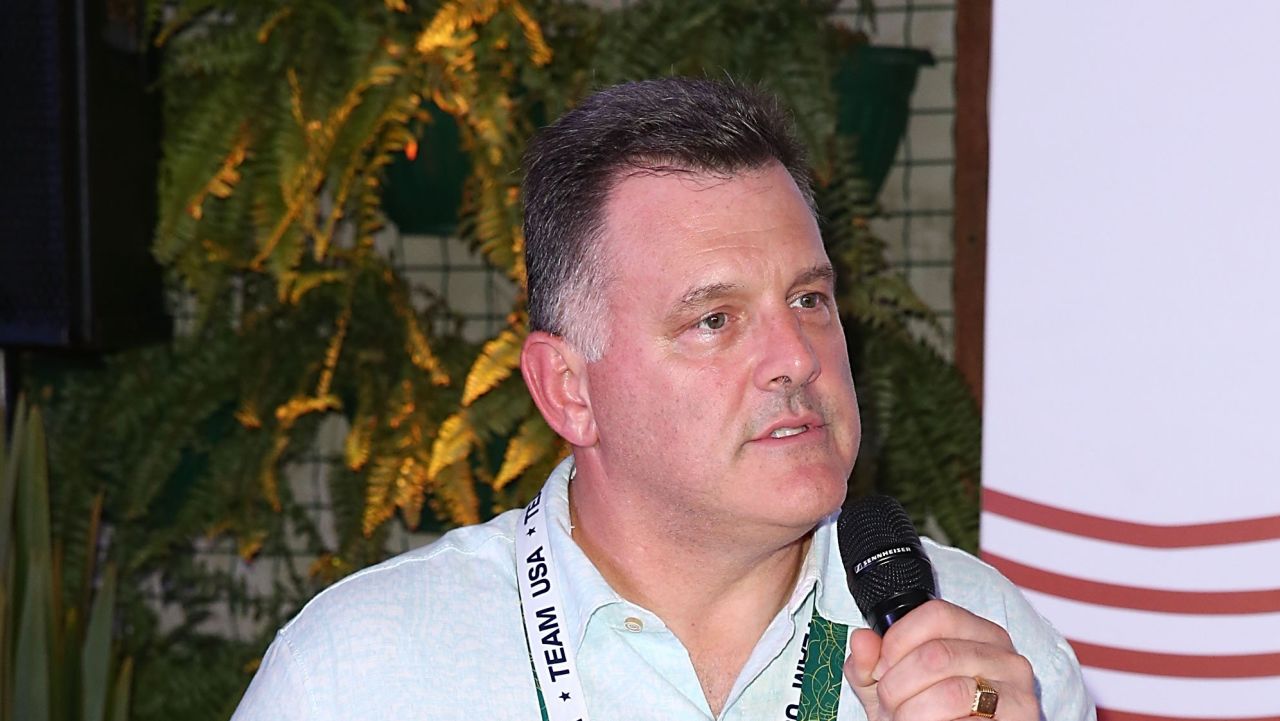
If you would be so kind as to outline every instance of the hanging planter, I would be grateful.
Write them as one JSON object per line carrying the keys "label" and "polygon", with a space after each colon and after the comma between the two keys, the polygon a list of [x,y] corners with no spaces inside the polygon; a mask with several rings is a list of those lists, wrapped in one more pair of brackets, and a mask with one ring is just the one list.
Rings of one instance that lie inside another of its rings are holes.
{"label": "hanging planter", "polygon": [[856,137],[862,173],[869,184],[872,198],[877,197],[891,168],[906,130],[910,112],[910,98],[916,84],[920,68],[936,64],[933,55],[926,50],[910,48],[858,45],[840,56],[835,82],[837,93],[837,134]]}
{"label": "hanging planter", "polygon": [[383,199],[383,207],[389,219],[394,222],[402,234],[449,235],[457,226],[464,182],[471,170],[470,160],[462,148],[458,126],[454,117],[428,102],[431,121],[425,125],[416,145],[397,155],[396,160],[388,166]]}

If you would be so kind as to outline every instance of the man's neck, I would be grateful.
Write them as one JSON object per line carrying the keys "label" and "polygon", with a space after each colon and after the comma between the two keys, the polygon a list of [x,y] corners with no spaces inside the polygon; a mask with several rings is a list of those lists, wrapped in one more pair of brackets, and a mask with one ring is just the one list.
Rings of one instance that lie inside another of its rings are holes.
{"label": "man's neck", "polygon": [[811,531],[752,545],[699,529],[664,528],[661,514],[639,512],[633,503],[603,494],[593,484],[576,482],[570,488],[570,512],[573,537],[612,588],[623,597],[657,614],[683,644],[689,653],[713,714],[718,715],[748,657],[768,626],[792,594],[808,548]]}

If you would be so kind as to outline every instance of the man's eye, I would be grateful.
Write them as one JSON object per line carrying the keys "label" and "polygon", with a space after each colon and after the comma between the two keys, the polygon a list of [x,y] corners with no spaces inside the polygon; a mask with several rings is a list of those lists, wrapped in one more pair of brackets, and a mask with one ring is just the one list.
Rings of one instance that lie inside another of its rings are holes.
{"label": "man's eye", "polygon": [[723,328],[727,323],[728,317],[726,313],[721,312],[711,314],[703,318],[697,325],[697,328],[709,330],[718,330]]}
{"label": "man's eye", "polygon": [[822,294],[815,292],[800,295],[793,303],[793,305],[803,308],[811,309],[819,307],[822,303]]}

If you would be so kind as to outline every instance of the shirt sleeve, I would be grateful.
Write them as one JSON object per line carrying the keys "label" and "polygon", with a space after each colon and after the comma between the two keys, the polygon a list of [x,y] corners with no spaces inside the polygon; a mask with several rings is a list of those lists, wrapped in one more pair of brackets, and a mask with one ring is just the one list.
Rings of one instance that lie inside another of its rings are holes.
{"label": "shirt sleeve", "polygon": [[1034,668],[1043,721],[1096,721],[1096,709],[1085,687],[1081,670],[1073,649],[1057,629],[1034,609],[1022,594],[1006,579],[1002,579],[1007,586],[1005,604],[1007,627],[1019,652],[1028,658]]}
{"label": "shirt sleeve", "polygon": [[1096,708],[1089,696],[1084,685],[1080,667],[1073,650],[1065,639],[1058,635],[1056,647],[1047,663],[1041,690],[1042,712],[1044,719],[1055,721],[1062,719],[1070,721],[1096,721]]}
{"label": "shirt sleeve", "polygon": [[282,630],[268,649],[256,674],[232,717],[232,721],[321,721],[321,716],[308,687],[308,679],[303,661]]}

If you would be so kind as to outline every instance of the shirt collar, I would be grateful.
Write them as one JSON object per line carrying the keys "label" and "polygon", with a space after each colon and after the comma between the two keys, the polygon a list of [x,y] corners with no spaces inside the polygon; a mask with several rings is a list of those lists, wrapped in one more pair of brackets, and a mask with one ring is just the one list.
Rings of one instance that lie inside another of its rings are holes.
{"label": "shirt collar", "polygon": [[807,563],[811,561],[820,568],[817,579],[816,608],[818,613],[829,621],[846,625],[852,628],[867,626],[850,592],[846,579],[846,574],[836,538],[836,522],[840,513],[836,512],[827,517],[815,530]]}
{"label": "shirt collar", "polygon": [[570,455],[560,463],[550,475],[543,489],[543,501],[548,521],[549,541],[562,591],[561,599],[567,627],[571,632],[570,637],[577,648],[581,647],[588,622],[598,609],[610,604],[626,602],[609,585],[572,537],[568,499],[568,488],[574,468],[574,459]]}
{"label": "shirt collar", "polygon": [[[572,537],[568,500],[568,489],[574,467],[573,457],[569,456],[558,465],[549,477],[543,491],[543,501],[548,520],[549,542],[559,578],[566,624],[576,648],[580,648],[589,622],[596,612],[607,605],[626,602],[605,580]],[[811,594],[815,594],[817,612],[829,621],[855,627],[866,626],[847,586],[845,572],[836,541],[835,530],[838,513],[832,513],[816,527],[796,585],[785,607],[786,612],[793,616],[800,611]]]}

